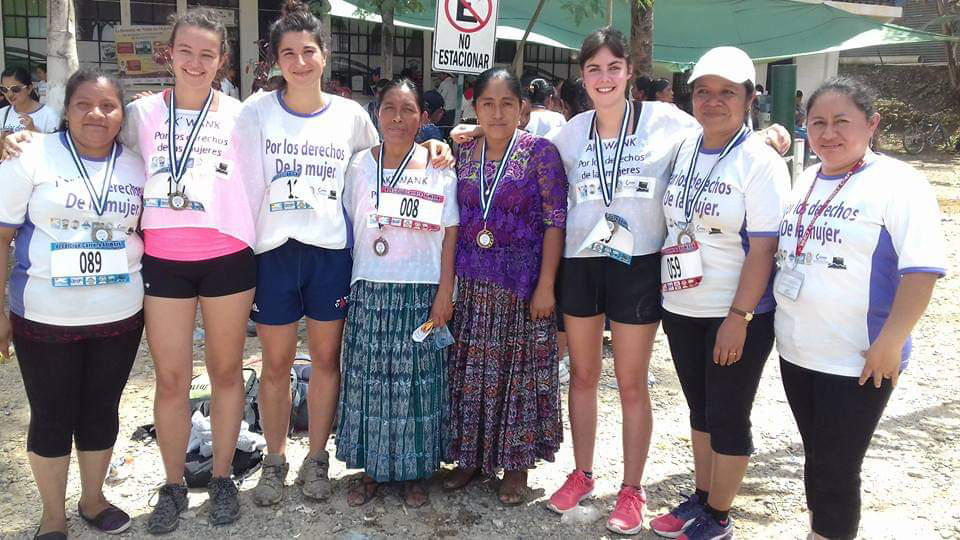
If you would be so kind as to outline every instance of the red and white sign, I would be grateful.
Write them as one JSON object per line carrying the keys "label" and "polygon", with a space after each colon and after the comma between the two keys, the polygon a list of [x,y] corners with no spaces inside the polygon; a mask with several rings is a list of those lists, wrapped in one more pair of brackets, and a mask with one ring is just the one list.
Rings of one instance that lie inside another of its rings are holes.
{"label": "red and white sign", "polygon": [[432,66],[432,70],[466,74],[479,74],[494,65],[494,54],[496,39],[496,24],[499,0],[437,0],[437,7]]}

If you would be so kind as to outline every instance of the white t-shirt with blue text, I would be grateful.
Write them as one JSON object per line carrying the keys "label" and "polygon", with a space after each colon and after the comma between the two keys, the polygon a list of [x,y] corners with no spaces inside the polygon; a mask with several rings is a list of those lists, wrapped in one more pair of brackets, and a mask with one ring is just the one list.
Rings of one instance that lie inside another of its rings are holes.
{"label": "white t-shirt with blue text", "polygon": [[[55,131],[60,127],[61,117],[52,107],[42,104],[39,108],[27,115],[32,119],[35,129],[42,133],[51,133]],[[13,107],[9,105],[0,109],[0,131],[12,133],[26,129],[22,122],[20,115]]]}
{"label": "white t-shirt with blue text", "polygon": [[[24,145],[20,158],[7,160],[0,165],[3,187],[0,191],[0,226],[17,228],[15,239],[15,260],[8,283],[10,310],[23,318],[40,323],[63,326],[82,326],[120,321],[142,310],[143,284],[140,273],[143,244],[135,230],[140,216],[145,175],[141,157],[124,147],[118,157],[102,215],[96,213],[91,202],[93,198],[72,160],[63,133],[34,136],[33,143]],[[120,263],[129,279],[94,285],[54,286],[52,259],[55,250],[70,245],[91,243],[94,227],[104,227],[110,230],[110,243],[115,249],[125,249],[125,264]],[[93,182],[95,192],[100,189],[105,161],[83,159],[83,163]],[[113,244],[121,240],[125,245]]]}
{"label": "white t-shirt with blue text", "polygon": [[262,180],[267,189],[258,214],[256,253],[262,253],[280,246],[291,238],[309,245],[330,249],[341,249],[352,246],[352,236],[344,216],[343,192],[345,172],[354,153],[370,148],[379,142],[379,135],[363,107],[356,102],[325,93],[326,106],[314,114],[302,114],[291,111],[282,100],[281,91],[259,92],[244,101],[242,116],[252,125],[259,125],[259,133],[249,135],[259,139]]}
{"label": "white t-shirt with blue text", "polygon": [[[850,178],[815,223],[803,254],[799,259],[794,255],[798,239],[797,215],[803,211],[802,228],[808,228],[813,214],[832,193],[844,176],[819,176],[806,205],[801,204],[817,174],[820,166],[809,167],[798,180],[791,195],[792,202],[780,226],[778,258],[782,267],[794,269],[804,276],[796,301],[775,290],[777,305],[775,323],[778,352],[785,360],[806,369],[843,376],[859,377],[865,362],[861,354],[875,341],[889,315],[900,279],[905,274],[923,272],[944,275],[946,266],[945,247],[936,198],[926,178],[911,166],[889,157],[868,153],[863,167]],[[902,367],[906,366],[911,347],[909,338],[902,351]]]}
{"label": "white t-shirt with blue text", "polygon": [[[695,152],[699,133],[692,134],[681,146],[663,200],[663,207],[667,228],[665,248],[676,244],[685,222],[684,204],[689,205],[695,238],[700,247],[703,279],[697,287],[663,293],[663,308],[672,313],[692,317],[726,317],[739,285],[741,270],[749,250],[750,237],[776,238],[790,189],[789,173],[783,159],[758,136],[749,135],[718,162],[721,149],[711,150],[699,149],[693,184],[685,198],[686,176]],[[760,314],[774,310],[771,282],[757,306],[737,306]],[[710,172],[699,197],[695,196]]]}

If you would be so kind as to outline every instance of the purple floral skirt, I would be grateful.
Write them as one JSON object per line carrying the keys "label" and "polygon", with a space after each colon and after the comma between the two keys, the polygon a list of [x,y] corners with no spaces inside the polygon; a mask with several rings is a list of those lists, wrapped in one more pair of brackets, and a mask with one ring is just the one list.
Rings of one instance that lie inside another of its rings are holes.
{"label": "purple floral skirt", "polygon": [[469,468],[480,467],[485,474],[494,474],[498,469],[521,470],[533,467],[540,458],[551,462],[562,441],[556,336],[556,322],[552,317],[536,321],[530,319],[528,302],[510,291],[488,281],[459,278],[458,297],[451,328],[455,341],[448,360],[448,375],[451,411],[448,423],[445,460]]}

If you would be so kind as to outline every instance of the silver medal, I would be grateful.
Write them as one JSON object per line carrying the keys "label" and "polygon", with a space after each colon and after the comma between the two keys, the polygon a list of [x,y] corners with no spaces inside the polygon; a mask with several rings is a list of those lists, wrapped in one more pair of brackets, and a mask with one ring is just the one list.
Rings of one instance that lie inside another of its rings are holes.
{"label": "silver medal", "polygon": [[389,250],[389,245],[385,238],[379,237],[374,241],[373,246],[373,250],[376,255],[381,257],[386,255]]}
{"label": "silver medal", "polygon": [[112,233],[110,229],[102,225],[98,225],[93,227],[91,231],[91,237],[94,242],[109,242],[112,238]]}

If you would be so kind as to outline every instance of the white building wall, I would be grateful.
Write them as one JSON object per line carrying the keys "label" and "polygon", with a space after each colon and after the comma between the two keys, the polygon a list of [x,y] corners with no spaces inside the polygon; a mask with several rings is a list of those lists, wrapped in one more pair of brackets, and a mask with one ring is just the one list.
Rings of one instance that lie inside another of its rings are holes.
{"label": "white building wall", "polygon": [[797,66],[797,89],[802,91],[804,95],[804,100],[823,82],[828,79],[836,76],[838,72],[839,56],[839,52],[832,52],[821,54],[803,56],[795,58],[795,63]]}

